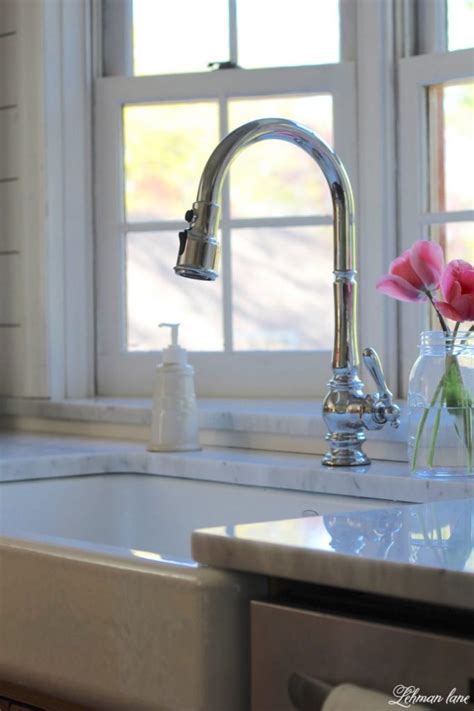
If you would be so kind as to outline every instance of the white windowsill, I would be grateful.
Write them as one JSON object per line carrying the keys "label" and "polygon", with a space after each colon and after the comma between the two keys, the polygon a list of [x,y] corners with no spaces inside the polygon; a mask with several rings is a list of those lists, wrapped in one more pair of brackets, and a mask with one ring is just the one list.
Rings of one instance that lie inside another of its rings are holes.
{"label": "white windowsill", "polygon": [[[284,399],[199,399],[199,420],[202,445],[219,446],[321,454],[328,449],[324,439],[326,429],[321,415],[322,400]],[[146,442],[151,416],[151,400],[130,398],[95,398],[80,400],[55,401],[13,398],[2,398],[0,402],[0,415],[4,427],[21,430],[51,432],[89,436],[127,438]],[[397,461],[406,461],[406,423],[403,414],[404,408],[402,403],[402,423],[398,431],[388,426],[379,431],[367,432],[367,441],[363,449],[374,459]]]}

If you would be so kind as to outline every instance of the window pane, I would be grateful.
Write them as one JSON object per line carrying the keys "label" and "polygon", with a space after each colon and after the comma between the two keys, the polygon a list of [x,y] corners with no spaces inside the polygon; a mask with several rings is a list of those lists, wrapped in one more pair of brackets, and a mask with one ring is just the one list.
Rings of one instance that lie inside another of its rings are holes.
{"label": "window pane", "polygon": [[221,282],[202,282],[178,277],[173,271],[178,251],[178,238],[175,232],[162,231],[153,233],[129,233],[126,239],[126,269],[127,349],[133,351],[160,350],[170,342],[169,329],[159,329],[159,322],[181,322],[180,343],[189,350],[212,351],[222,350],[223,339],[222,328]]}
{"label": "window pane", "polygon": [[331,350],[333,337],[332,242],[332,226],[298,228],[253,228],[232,230],[233,320],[234,350]]}
{"label": "window pane", "polygon": [[474,47],[474,0],[448,0],[447,10],[448,14],[448,48],[450,51]]}
{"label": "window pane", "polygon": [[125,168],[125,201],[127,221],[150,221],[162,219],[182,219],[185,211],[194,202],[202,170],[210,153],[218,141],[218,107],[216,102],[187,102],[185,103],[138,105],[127,106],[123,109]]}
{"label": "window pane", "polygon": [[321,64],[338,62],[340,57],[339,44],[339,0],[292,0],[291,4],[277,3],[272,0],[237,0],[238,61],[243,68]]}
{"label": "window pane", "polygon": [[474,196],[472,176],[472,166],[474,162],[474,81],[430,86],[429,91],[429,121],[430,159],[430,201],[431,211],[458,210],[474,209]]}
{"label": "window pane", "polygon": [[430,230],[430,238],[442,246],[445,254],[446,262],[456,259],[461,259],[474,264],[474,222],[458,222],[445,224],[431,225]]}
{"label": "window pane", "polygon": [[[442,246],[445,254],[445,259],[446,263],[455,259],[461,259],[474,265],[474,222],[459,222],[453,223],[434,225],[430,225],[430,238]],[[431,327],[435,330],[440,329],[440,324],[432,309],[430,309],[430,319]],[[455,323],[446,318],[449,326],[453,327]]]}
{"label": "window pane", "polygon": [[144,75],[204,71],[210,61],[223,61],[229,58],[228,31],[228,2],[224,0],[201,0],[197,3],[186,0],[133,0],[134,75]]}
{"label": "window pane", "polygon": [[[330,192],[322,172],[310,157],[298,147],[282,141],[269,140],[250,147],[237,158],[230,171],[231,217],[245,218],[259,216],[305,215],[312,214],[332,214]],[[315,131],[329,144],[333,144],[332,117],[332,97],[328,95],[312,95],[314,96],[281,97],[235,100],[229,101],[229,125],[231,129],[256,118],[278,116],[294,120]]]}

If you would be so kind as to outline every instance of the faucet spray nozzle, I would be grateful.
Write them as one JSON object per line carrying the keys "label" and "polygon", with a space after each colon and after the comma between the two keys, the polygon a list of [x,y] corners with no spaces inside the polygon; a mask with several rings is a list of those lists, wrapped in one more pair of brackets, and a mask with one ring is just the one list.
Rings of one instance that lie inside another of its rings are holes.
{"label": "faucet spray nozzle", "polygon": [[202,201],[194,203],[193,208],[186,212],[185,217],[189,224],[189,228],[179,233],[180,247],[176,266],[174,268],[175,273],[184,277],[206,281],[213,281],[217,278],[220,253],[220,246],[214,234],[217,227],[219,216],[219,205]]}

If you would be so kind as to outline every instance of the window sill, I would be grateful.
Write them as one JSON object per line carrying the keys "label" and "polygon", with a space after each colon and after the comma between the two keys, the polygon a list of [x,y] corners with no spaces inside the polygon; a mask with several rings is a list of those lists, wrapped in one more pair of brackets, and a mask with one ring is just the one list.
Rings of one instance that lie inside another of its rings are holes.
{"label": "window sill", "polygon": [[[215,399],[199,399],[199,413],[201,444],[205,446],[219,446],[311,454],[323,454],[327,448],[324,438],[326,430],[321,414],[322,400],[299,399]],[[149,434],[151,400],[128,398],[95,398],[80,400],[51,401],[35,399],[3,398],[0,402],[0,417],[2,427],[9,429],[98,437],[123,438],[146,442]],[[372,459],[406,462],[406,424],[403,414],[404,408],[402,404],[402,424],[398,430],[387,427],[379,431],[367,433],[367,440],[364,449]]]}

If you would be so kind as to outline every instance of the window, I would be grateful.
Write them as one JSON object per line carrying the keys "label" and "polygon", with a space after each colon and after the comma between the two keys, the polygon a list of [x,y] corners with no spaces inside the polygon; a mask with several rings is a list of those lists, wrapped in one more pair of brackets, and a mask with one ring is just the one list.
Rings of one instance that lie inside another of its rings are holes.
{"label": "window", "polygon": [[[251,350],[329,350],[331,346],[331,328],[324,317],[331,300],[332,267],[331,200],[324,178],[307,155],[289,144],[267,142],[254,147],[241,156],[231,171],[229,193],[223,197],[223,218],[221,230],[226,270],[216,284],[203,284],[176,278],[170,269],[176,260],[177,246],[176,232],[169,230],[169,221],[181,215],[195,193],[203,166],[220,137],[219,125],[225,121],[230,130],[259,116],[281,116],[297,118],[332,143],[332,98],[327,94],[280,98],[229,99],[223,109],[216,101],[127,105],[123,108],[126,222],[130,225],[125,247],[126,348],[130,351],[160,350],[164,344],[162,333],[157,328],[157,319],[183,322],[183,344],[194,351]],[[311,328],[306,317],[309,309],[324,326],[318,330]],[[286,289],[280,289],[281,276],[285,275]],[[147,222],[148,231],[140,231]],[[267,306],[269,293],[274,296]]]}
{"label": "window", "polygon": [[[400,193],[402,246],[407,247],[417,238],[423,237],[437,242],[443,247],[447,261],[457,257],[474,263],[474,194],[471,169],[474,159],[474,51],[466,48],[473,45],[474,4],[468,0],[449,0],[437,46],[432,53],[405,58],[400,62]],[[401,306],[403,338],[401,363],[405,381],[408,376],[409,353],[414,351],[420,331],[427,328],[438,328],[430,310],[420,309],[415,318],[412,309]]]}
{"label": "window", "polygon": [[[333,145],[345,164],[355,191],[359,226],[361,343],[381,349],[386,373],[394,388],[397,369],[401,374],[399,389],[402,394],[425,314],[418,319],[401,306],[402,337],[397,345],[396,306],[375,295],[374,282],[396,253],[422,235],[441,242],[448,256],[471,258],[474,211],[467,156],[473,149],[473,52],[466,28],[474,10],[471,0],[421,0],[396,3],[355,0],[293,0],[291,14],[270,0],[204,0],[200,4],[177,0],[170,5],[159,0],[104,1],[106,74],[96,82],[96,185],[98,345],[97,376],[99,394],[149,394],[155,364],[166,339],[157,326],[160,321],[181,320],[182,343],[190,350],[199,395],[284,396],[324,395],[330,370],[333,325],[332,286],[332,207],[323,176],[302,150],[275,140],[251,147],[234,162],[222,198],[222,260],[220,280],[213,283],[194,282],[174,276],[178,231],[184,227],[183,214],[193,204],[204,162],[220,139],[238,125],[259,116],[280,115],[306,124]],[[121,52],[107,50],[107,33],[118,27],[124,35]]]}
{"label": "window", "polygon": [[[324,64],[338,62],[340,58],[340,16],[339,0],[293,0],[291,11],[271,0],[230,0],[202,0],[198,4],[186,0],[177,0],[172,5],[162,0],[133,0],[133,75],[138,76],[198,72],[207,69],[212,62],[227,60],[246,69]],[[325,29],[314,42],[314,27]]]}
{"label": "window", "polygon": [[474,29],[474,4],[472,0],[447,0],[447,20],[445,29],[446,35],[447,49],[450,51],[472,48],[474,41],[473,37]]}
{"label": "window", "polygon": [[[312,128],[337,150],[350,170],[355,167],[354,80],[353,66],[339,62],[340,24],[339,0],[297,0],[290,17],[271,3],[206,1],[202,6],[186,2],[166,4],[152,0],[133,0],[134,51],[128,62],[134,77],[106,77],[97,81],[97,105],[98,287],[98,381],[101,394],[149,392],[157,352],[166,345],[166,336],[158,327],[159,321],[181,321],[181,339],[196,366],[198,391],[204,394],[307,394],[309,372],[312,393],[324,391],[329,375],[333,333],[332,302],[332,204],[324,176],[304,151],[278,140],[251,147],[233,164],[222,199],[221,243],[222,251],[221,278],[212,285],[177,278],[173,272],[184,213],[194,201],[202,169],[214,146],[231,130],[253,118],[272,115],[292,118]],[[215,59],[249,69],[213,69],[206,66]],[[323,42],[310,42],[317,19],[325,29]],[[291,383],[287,376],[290,371],[297,374]],[[286,34],[286,42],[274,40]]]}

